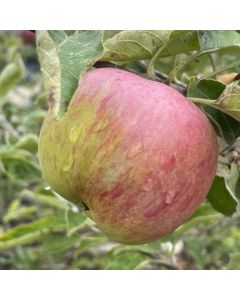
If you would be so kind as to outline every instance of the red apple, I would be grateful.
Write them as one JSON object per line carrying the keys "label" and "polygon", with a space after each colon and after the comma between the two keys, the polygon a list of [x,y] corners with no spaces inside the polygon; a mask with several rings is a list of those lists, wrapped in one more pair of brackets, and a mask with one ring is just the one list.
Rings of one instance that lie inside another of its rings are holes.
{"label": "red apple", "polygon": [[155,240],[171,232],[189,218],[206,196],[215,175],[217,160],[217,140],[214,130],[204,113],[177,91],[167,85],[146,79],[126,71],[110,68],[101,68],[87,73],[81,80],[67,111],[61,119],[56,120],[51,109],[46,117],[41,130],[39,148],[39,157],[44,177],[55,191],[67,199],[77,204],[84,203],[89,209],[89,215],[110,238],[121,243],[138,244]]}
{"label": "red apple", "polygon": [[35,38],[35,33],[29,30],[21,30],[20,33],[20,35],[24,43],[31,44],[35,44],[36,36]]}

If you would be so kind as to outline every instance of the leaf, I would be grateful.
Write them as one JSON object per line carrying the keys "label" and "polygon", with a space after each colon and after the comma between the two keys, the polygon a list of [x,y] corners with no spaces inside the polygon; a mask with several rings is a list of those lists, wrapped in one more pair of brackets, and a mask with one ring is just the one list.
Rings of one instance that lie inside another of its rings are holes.
{"label": "leaf", "polygon": [[232,163],[231,166],[231,168],[228,175],[224,177],[227,190],[228,190],[231,195],[236,201],[240,201],[240,175],[238,166],[234,163]]}
{"label": "leaf", "polygon": [[237,120],[238,121],[240,121],[240,81],[238,82],[234,82],[228,85],[224,91],[222,93],[219,98],[214,104],[217,108],[221,110]]}
{"label": "leaf", "polygon": [[132,61],[137,60],[148,59],[152,57],[158,49],[165,45],[167,47],[161,52],[160,56],[170,56],[195,50],[199,48],[197,33],[194,31],[186,31],[156,30],[127,30],[119,32],[117,35],[116,33],[112,38],[106,40],[104,44],[104,54],[101,60],[106,61]]}
{"label": "leaf", "polygon": [[103,31],[84,31],[70,35],[66,36],[63,31],[49,31],[49,34],[57,46],[58,52],[61,68],[61,99],[69,101],[76,89],[80,75],[84,72],[90,67],[101,57],[103,52],[102,43]]}
{"label": "leaf", "polygon": [[[223,137],[228,144],[232,144],[235,140],[240,134],[240,123],[231,117],[216,108],[205,105],[201,105],[203,109],[209,118],[213,125],[215,129],[217,134],[221,137]],[[224,91],[226,87],[223,83],[212,79],[206,79],[198,80],[193,77],[189,83],[187,94],[188,98],[200,98],[212,100],[218,99]]]}
{"label": "leaf", "polygon": [[40,230],[26,234],[18,238],[13,239],[6,241],[0,241],[0,250],[5,250],[17,247],[28,244],[30,244],[39,240],[46,234],[50,231],[46,228],[42,228],[44,229]]}
{"label": "leaf", "polygon": [[45,88],[49,94],[50,99],[54,107],[56,115],[60,115],[66,108],[66,103],[69,103],[78,85],[79,80],[84,73],[102,56],[103,52],[102,40],[103,36],[103,31],[71,31],[52,30],[48,31],[37,31],[37,46],[39,59]]}
{"label": "leaf", "polygon": [[226,85],[216,80],[211,79],[207,79],[197,80],[196,78],[192,77],[189,83],[187,94],[188,97],[200,98],[209,99],[215,100],[216,99],[222,94],[226,87]]}
{"label": "leaf", "polygon": [[227,269],[232,270],[239,270],[240,268],[240,252],[236,252],[231,254],[230,255],[230,259],[228,264]]}
{"label": "leaf", "polygon": [[27,234],[46,229],[51,229],[55,227],[55,226],[59,224],[59,222],[58,218],[51,216],[49,217],[45,217],[29,223],[17,226],[0,235],[0,241],[8,241],[14,239],[19,238]]}
{"label": "leaf", "polygon": [[103,41],[104,42],[109,39],[116,35],[117,34],[121,32],[121,30],[104,30]]}
{"label": "leaf", "polygon": [[224,180],[224,178],[216,176],[213,183],[211,188],[207,196],[208,201],[212,204],[213,208],[225,215],[227,216],[231,216],[235,211],[236,213],[237,202],[232,196],[226,188]]}
{"label": "leaf", "polygon": [[204,224],[205,225],[215,223],[222,218],[221,214],[217,213],[213,214],[200,215],[190,219],[175,230],[171,235],[174,239],[178,239],[182,237],[184,233],[197,226],[200,225]]}
{"label": "leaf", "polygon": [[52,233],[43,237],[43,247],[47,252],[48,253],[57,253],[61,252],[66,251],[71,247],[76,246],[79,244],[80,240],[80,238],[78,234],[70,236],[62,235],[63,234],[59,235],[53,234]]}
{"label": "leaf", "polygon": [[24,149],[32,153],[36,154],[38,149],[38,139],[37,135],[33,134],[27,134],[25,135],[19,139],[15,145],[15,147],[20,149]]}
{"label": "leaf", "polygon": [[26,218],[28,218],[35,214],[37,211],[37,207],[33,206],[28,206],[30,207],[22,207],[15,211],[8,211],[2,219],[4,223],[7,223],[11,221],[19,219],[24,220]]}
{"label": "leaf", "polygon": [[216,215],[216,212],[209,203],[205,202],[201,204],[201,205],[197,210],[190,218],[188,221],[192,220],[192,219],[204,216],[215,215]]}
{"label": "leaf", "polygon": [[53,91],[56,99],[60,99],[61,95],[60,87],[61,79],[61,72],[60,63],[58,55],[56,46],[55,44],[49,35],[47,31],[37,31],[36,38],[38,58],[40,63],[42,76],[45,90],[48,92]]}
{"label": "leaf", "polygon": [[79,255],[81,253],[94,247],[94,248],[104,243],[108,240],[107,237],[103,236],[99,235],[101,236],[92,236],[86,237],[81,239],[80,244],[77,250],[76,254]]}
{"label": "leaf", "polygon": [[0,96],[4,96],[18,83],[25,77],[25,68],[24,63],[21,56],[18,54],[16,54],[14,61],[6,65],[5,68],[1,71],[0,76]]}
{"label": "leaf", "polygon": [[231,117],[220,111],[214,108],[205,106],[202,106],[207,115],[211,118],[209,119],[212,120],[216,123],[219,129],[220,127],[221,134],[220,136],[224,138],[226,142],[230,145],[233,143],[240,134],[240,123]]}
{"label": "leaf", "polygon": [[58,200],[56,197],[49,195],[45,195],[39,192],[35,192],[35,193],[29,190],[23,190],[20,195],[22,199],[23,198],[27,198],[32,199],[44,205],[50,206],[55,208],[62,209],[64,210],[68,208],[67,204],[62,201]]}
{"label": "leaf", "polygon": [[17,149],[13,147],[4,147],[0,148],[0,159],[4,167],[7,172],[8,177],[11,178],[12,181],[21,180],[38,181],[41,175],[39,165],[37,165],[30,153],[25,150],[21,149]]}
{"label": "leaf", "polygon": [[238,33],[234,30],[199,30],[198,33],[200,49],[200,51],[213,50],[221,49],[222,48],[231,47],[235,46],[240,47],[240,34]]}

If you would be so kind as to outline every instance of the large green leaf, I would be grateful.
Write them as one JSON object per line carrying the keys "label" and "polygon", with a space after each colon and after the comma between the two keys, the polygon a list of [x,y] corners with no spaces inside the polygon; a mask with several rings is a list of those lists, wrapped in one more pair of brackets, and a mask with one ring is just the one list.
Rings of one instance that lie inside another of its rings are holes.
{"label": "large green leaf", "polygon": [[240,34],[238,33],[234,30],[199,30],[198,33],[200,49],[200,51],[213,50],[217,50],[222,48],[231,47],[240,47]]}
{"label": "large green leaf", "polygon": [[39,32],[38,37],[38,50],[41,67],[42,72],[44,76],[45,85],[50,92],[51,90],[55,102],[61,102],[61,107],[70,101],[78,85],[79,80],[84,73],[98,60],[100,59],[103,53],[102,38],[103,40],[103,31],[80,31],[70,32],[51,30],[47,32]]}
{"label": "large green leaf", "polygon": [[226,113],[237,120],[240,121],[240,80],[239,82],[235,82],[227,86],[226,88],[220,96],[218,100],[214,103],[214,106]]}
{"label": "large green leaf", "polygon": [[218,98],[225,89],[226,85],[216,80],[211,79],[207,79],[197,80],[197,79],[193,77],[191,79],[189,83],[187,96],[189,97],[198,98],[210,99],[214,100]]}
{"label": "large green leaf", "polygon": [[5,95],[18,83],[24,78],[26,72],[25,71],[25,67],[22,58],[19,54],[16,54],[14,61],[6,65],[0,74],[0,96],[4,96]]}
{"label": "large green leaf", "polygon": [[7,172],[8,177],[13,181],[20,180],[18,181],[24,180],[28,180],[29,182],[34,181],[39,181],[39,179],[41,175],[39,166],[36,163],[30,153],[22,149],[17,149],[13,147],[1,147],[0,150],[0,159],[4,167],[4,168]]}
{"label": "large green leaf", "polygon": [[194,31],[187,31],[155,30],[126,30],[120,32],[116,34],[111,38],[106,40],[104,44],[104,54],[101,60],[108,61],[131,61],[151,58],[156,52],[160,48],[165,46],[165,47],[159,56],[170,56],[175,55],[181,53],[186,53],[195,50],[199,48],[197,33]]}
{"label": "large green leaf", "polygon": [[224,180],[224,178],[217,176],[216,176],[213,183],[211,188],[207,196],[207,198],[215,209],[220,212],[227,216],[231,216],[235,211],[236,213],[237,202],[232,196],[226,188]]}
{"label": "large green leaf", "polygon": [[61,99],[61,68],[56,46],[54,42],[49,35],[47,31],[37,31],[37,49],[41,70],[44,86],[47,92],[55,93],[54,94],[55,99]]}
{"label": "large green leaf", "polygon": [[231,254],[230,255],[230,259],[228,265],[228,269],[231,270],[239,270],[240,268],[240,252],[236,252]]}
{"label": "large green leaf", "polygon": [[[202,107],[209,118],[212,122],[215,129],[219,136],[223,137],[228,144],[232,144],[235,140],[240,134],[240,123],[236,120],[230,116],[223,112],[219,110],[217,106],[213,107],[205,105],[202,105]],[[199,98],[213,100],[219,99],[224,92],[226,87],[223,83],[212,79],[206,79],[198,80],[195,78],[191,78],[188,88],[187,95],[190,98]]]}
{"label": "large green leaf", "polygon": [[236,201],[240,201],[240,174],[238,166],[236,164],[232,163],[228,174],[224,177],[225,179],[225,184],[227,189],[231,195]]}

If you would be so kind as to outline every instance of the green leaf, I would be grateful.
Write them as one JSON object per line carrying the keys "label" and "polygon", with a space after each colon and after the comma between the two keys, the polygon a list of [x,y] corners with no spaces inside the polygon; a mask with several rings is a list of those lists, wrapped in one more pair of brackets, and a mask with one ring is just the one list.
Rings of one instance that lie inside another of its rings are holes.
{"label": "green leaf", "polygon": [[[217,134],[221,137],[223,137],[228,144],[232,144],[235,140],[240,134],[240,123],[231,117],[216,108],[205,105],[201,105],[203,109],[209,118],[213,125],[215,129]],[[224,91],[226,87],[223,83],[217,81],[212,79],[208,79],[198,80],[193,77],[189,83],[187,94],[188,98],[199,98],[213,100],[217,99],[221,96]]]}
{"label": "green leaf", "polygon": [[80,242],[80,238],[78,234],[70,236],[53,234],[51,233],[52,234],[45,235],[43,238],[43,249],[47,251],[47,253],[57,253],[67,251],[70,247],[77,246]]}
{"label": "green leaf", "polygon": [[31,134],[27,134],[25,135],[19,139],[15,145],[15,147],[20,149],[24,149],[32,153],[36,154],[38,149],[38,139],[37,135]]}
{"label": "green leaf", "polygon": [[6,65],[5,68],[1,71],[0,76],[0,96],[4,96],[18,83],[25,77],[25,68],[24,63],[21,56],[18,54],[16,54],[14,61]]}
{"label": "green leaf", "polygon": [[0,149],[0,159],[4,167],[7,172],[8,177],[13,181],[18,180],[23,181],[21,180],[38,181],[41,175],[39,165],[34,162],[33,158],[29,152],[25,150],[21,149],[17,149],[13,147],[3,147],[1,148]]}
{"label": "green leaf", "polygon": [[233,118],[218,110],[214,108],[205,106],[202,106],[207,115],[213,123],[213,125],[215,124],[217,125],[220,132],[219,136],[223,137],[226,142],[230,145],[233,143],[240,134],[240,123]]}
{"label": "green leaf", "polygon": [[46,195],[39,192],[35,192],[35,193],[29,190],[23,190],[20,195],[22,199],[22,197],[32,199],[44,205],[50,206],[55,208],[62,209],[64,210],[68,208],[67,204],[65,202],[61,201],[55,197],[50,195]]}
{"label": "green leaf", "polygon": [[205,202],[201,204],[201,205],[197,210],[190,218],[188,221],[192,220],[192,219],[204,216],[215,215],[216,215],[216,212],[209,203]]}
{"label": "green leaf", "polygon": [[4,215],[3,219],[2,219],[4,223],[8,223],[9,221],[18,220],[23,220],[32,216],[37,212],[37,207],[33,206],[27,206],[29,207],[24,207],[17,209],[19,210],[13,211],[8,211],[7,214]]}
{"label": "green leaf", "polygon": [[61,72],[60,63],[58,55],[56,46],[54,42],[49,35],[47,31],[37,31],[36,38],[38,56],[41,68],[41,71],[45,90],[49,93],[51,91],[54,95],[55,99],[60,99],[61,97],[60,85],[61,81]]}
{"label": "green leaf", "polygon": [[219,98],[214,104],[216,107],[224,112],[234,118],[238,121],[240,121],[240,81],[238,82],[234,82],[226,87],[226,88],[220,96]]}
{"label": "green leaf", "polygon": [[240,201],[240,174],[238,166],[234,163],[232,163],[231,166],[230,170],[228,175],[224,177],[227,190],[228,190],[231,195],[236,201]]}
{"label": "green leaf", "polygon": [[0,250],[5,250],[17,247],[28,244],[30,244],[39,240],[46,234],[50,231],[48,230],[50,229],[44,228],[41,230],[35,231],[24,235],[18,238],[16,238],[6,241],[0,241]]}
{"label": "green leaf", "polygon": [[26,235],[27,234],[40,231],[45,229],[49,229],[49,230],[53,228],[57,225],[59,225],[59,219],[55,217],[51,216],[49,217],[45,217],[29,223],[17,226],[0,235],[0,241],[5,242],[3,241],[8,241],[14,239],[19,238]]}
{"label": "green leaf", "polygon": [[103,38],[103,42],[104,42],[109,39],[116,35],[117,34],[121,32],[121,30],[105,30],[104,33]]}
{"label": "green leaf", "polygon": [[57,47],[61,68],[61,99],[69,102],[71,98],[77,87],[78,81],[82,74],[96,62],[102,55],[103,49],[102,44],[103,31],[84,31],[71,35],[67,35],[62,31],[49,31],[49,34],[55,43]]}
{"label": "green leaf", "polygon": [[188,97],[199,98],[210,99],[214,100],[219,98],[218,97],[222,94],[226,87],[226,85],[216,80],[210,79],[206,79],[198,80],[194,77],[190,80],[189,84],[187,94]]}
{"label": "green leaf", "polygon": [[224,178],[216,176],[213,183],[211,188],[207,196],[207,198],[212,205],[214,209],[215,209],[223,214],[227,216],[231,216],[232,214],[236,212],[237,202],[232,196],[226,188],[224,180]]}
{"label": "green leaf", "polygon": [[74,34],[67,33],[64,31],[60,31],[52,30],[47,32],[40,32],[38,35],[38,50],[42,73],[43,73],[46,87],[50,90],[53,88],[57,91],[54,95],[55,101],[61,100],[61,104],[68,103],[71,99],[78,85],[78,82],[82,75],[98,60],[99,60],[103,53],[102,41],[103,35],[103,31],[84,31],[74,32]]}
{"label": "green leaf", "polygon": [[99,236],[92,236],[86,237],[81,239],[80,244],[77,250],[77,254],[79,255],[81,253],[94,247],[96,247],[104,243],[108,240],[106,236],[101,236],[101,235]]}
{"label": "green leaf", "polygon": [[195,50],[199,48],[197,33],[194,31],[184,31],[176,30],[178,31],[164,30],[127,30],[119,32],[117,35],[116,33],[112,38],[106,40],[104,44],[104,55],[101,60],[106,61],[132,61],[137,60],[148,59],[152,57],[158,49],[165,45],[167,47],[161,52],[160,56],[170,56]]}
{"label": "green leaf", "polygon": [[213,50],[217,50],[222,48],[231,47],[235,46],[240,47],[240,34],[238,33],[234,30],[199,30],[198,33],[200,49],[200,51]]}
{"label": "green leaf", "polygon": [[239,270],[240,268],[240,252],[238,252],[230,254],[230,258],[227,268],[230,270]]}

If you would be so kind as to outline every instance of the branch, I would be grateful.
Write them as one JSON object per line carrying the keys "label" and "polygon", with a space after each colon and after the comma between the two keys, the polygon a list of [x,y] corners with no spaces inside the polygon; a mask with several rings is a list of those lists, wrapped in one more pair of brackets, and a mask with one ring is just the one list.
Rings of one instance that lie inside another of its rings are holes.
{"label": "branch", "polygon": [[222,73],[225,72],[225,71],[240,65],[240,60],[239,60],[237,61],[236,61],[228,65],[224,66],[221,68],[212,73],[211,73],[208,75],[203,77],[203,79],[207,79],[213,77]]}

